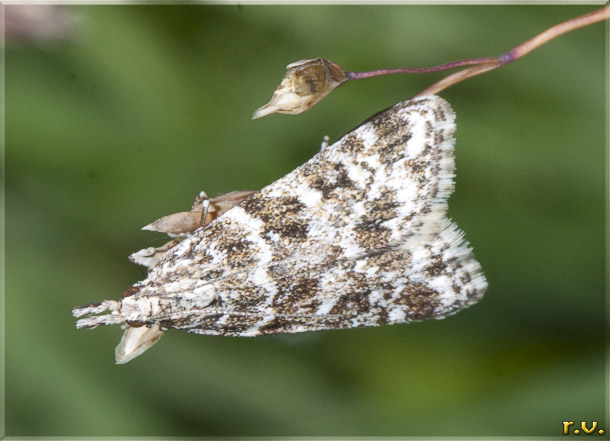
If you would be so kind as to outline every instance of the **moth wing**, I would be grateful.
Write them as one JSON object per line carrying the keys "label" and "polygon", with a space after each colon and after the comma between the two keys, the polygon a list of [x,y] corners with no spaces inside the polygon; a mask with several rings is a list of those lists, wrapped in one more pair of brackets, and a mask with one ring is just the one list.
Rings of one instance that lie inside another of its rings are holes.
{"label": "moth wing", "polygon": [[[247,336],[381,325],[424,320],[430,318],[444,318],[480,300],[488,286],[481,269],[462,233],[454,223],[444,218],[438,235],[414,249],[395,248],[372,252],[353,258],[342,258],[330,266],[326,264],[302,266],[298,269],[282,266],[283,277],[277,265],[266,269],[271,274],[276,273],[273,289],[256,298],[249,297],[245,302],[217,302],[196,319],[196,325],[182,328],[196,333]],[[239,288],[247,278],[247,274],[236,274],[215,284],[217,291],[239,296]]]}
{"label": "moth wing", "polygon": [[[211,286],[216,296],[208,306],[188,317],[172,320],[171,327],[211,334],[241,335],[392,323],[447,315],[480,296],[487,285],[458,229],[446,221],[447,199],[453,188],[454,114],[448,103],[438,97],[431,96],[403,102],[376,116],[322,151],[308,162],[231,209],[169,251],[159,263],[150,268],[148,279],[140,284],[140,295],[163,296],[163,292],[208,292]],[[462,256],[454,259],[445,258],[441,252],[448,231],[458,238],[451,241],[447,252]],[[476,279],[474,286],[460,287],[461,280]]]}
{"label": "moth wing", "polygon": [[[454,113],[447,102],[437,96],[427,96],[403,102],[377,115],[320,152],[309,161],[226,212],[204,228],[199,229],[165,255],[163,260],[149,269],[149,281],[155,288],[147,291],[151,295],[158,295],[161,284],[191,278],[195,284],[209,283],[240,271],[251,272],[251,284],[265,284],[270,279],[263,274],[267,265],[286,260],[305,261],[321,257],[329,264],[345,256],[358,256],[368,251],[397,246],[412,248],[438,234],[447,208],[447,199],[453,188]],[[148,295],[145,288],[141,295]]]}

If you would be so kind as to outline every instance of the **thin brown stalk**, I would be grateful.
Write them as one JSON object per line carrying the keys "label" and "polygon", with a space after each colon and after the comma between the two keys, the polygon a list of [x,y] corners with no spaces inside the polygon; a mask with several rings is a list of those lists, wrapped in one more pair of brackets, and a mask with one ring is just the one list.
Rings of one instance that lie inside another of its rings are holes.
{"label": "thin brown stalk", "polygon": [[355,80],[390,74],[405,73],[425,73],[436,72],[466,66],[471,66],[444,78],[415,96],[419,96],[438,93],[443,90],[466,79],[482,74],[517,60],[544,44],[559,36],[572,31],[601,21],[610,19],[610,5],[600,9],[576,18],[563,22],[548,29],[500,56],[460,60],[433,67],[423,68],[402,68],[386,69],[364,72],[346,72],[347,80]]}

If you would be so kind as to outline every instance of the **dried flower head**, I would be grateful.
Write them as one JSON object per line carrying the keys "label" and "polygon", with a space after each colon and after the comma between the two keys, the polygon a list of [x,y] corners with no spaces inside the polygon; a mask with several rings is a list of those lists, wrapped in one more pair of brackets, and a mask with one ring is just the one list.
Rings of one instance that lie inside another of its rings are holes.
{"label": "dried flower head", "polygon": [[[239,204],[248,197],[255,193],[255,191],[234,191],[209,199],[209,203],[204,210],[203,205],[208,198],[205,192],[201,192],[190,211],[176,213],[163,217],[144,227],[142,229],[170,234],[171,236],[182,235],[193,232],[200,226],[207,224],[234,206]],[[202,222],[202,213],[205,212],[205,218]]]}
{"label": "dried flower head", "polygon": [[256,119],[274,113],[296,114],[301,113],[311,108],[325,97],[333,90],[347,81],[345,71],[338,65],[325,59],[317,58],[318,59],[301,60],[287,65],[287,72],[279,87],[275,91],[270,102],[264,106],[256,110],[252,119]]}

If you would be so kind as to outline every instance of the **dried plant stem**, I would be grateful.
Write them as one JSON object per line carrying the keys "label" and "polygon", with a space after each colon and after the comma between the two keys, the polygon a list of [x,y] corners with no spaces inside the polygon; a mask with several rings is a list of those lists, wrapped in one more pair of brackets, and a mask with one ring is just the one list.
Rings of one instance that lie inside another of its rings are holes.
{"label": "dried plant stem", "polygon": [[476,66],[457,72],[446,77],[424,90],[414,96],[413,98],[421,96],[436,94],[445,89],[464,80],[484,73],[493,70],[502,65],[503,64],[497,63],[484,64]]}
{"label": "dried plant stem", "polygon": [[386,75],[391,74],[429,73],[442,71],[464,66],[473,65],[477,65],[494,62],[497,57],[487,57],[483,58],[479,58],[460,60],[436,66],[424,68],[400,68],[384,69],[362,72],[345,72],[349,80],[357,80]]}
{"label": "dried plant stem", "polygon": [[437,93],[468,78],[476,76],[517,60],[542,45],[559,36],[572,31],[601,21],[610,19],[610,5],[579,17],[574,18],[554,26],[507,52],[495,57],[476,58],[456,61],[437,66],[425,68],[404,68],[386,69],[364,72],[346,72],[347,80],[355,80],[390,74],[405,73],[424,73],[437,72],[464,66],[472,66],[450,75],[441,80],[414,96],[415,97]]}
{"label": "dried plant stem", "polygon": [[550,28],[500,56],[460,60],[432,67],[422,68],[404,68],[384,69],[365,72],[347,72],[337,64],[321,58],[297,61],[288,65],[286,75],[272,97],[271,101],[254,113],[253,119],[274,113],[299,114],[311,108],[336,88],[351,80],[356,80],[391,74],[406,73],[424,73],[437,72],[461,67],[465,68],[444,78],[413,97],[436,94],[455,84],[517,60],[538,47],[563,34],[610,18],[610,5],[603,8],[559,24]]}

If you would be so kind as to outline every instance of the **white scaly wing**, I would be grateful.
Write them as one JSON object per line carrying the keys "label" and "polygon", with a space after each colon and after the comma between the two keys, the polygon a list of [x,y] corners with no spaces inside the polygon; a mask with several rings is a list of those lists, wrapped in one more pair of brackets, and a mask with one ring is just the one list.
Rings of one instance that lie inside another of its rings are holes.
{"label": "white scaly wing", "polygon": [[479,266],[457,228],[446,220],[447,198],[453,190],[454,114],[448,103],[435,95],[403,102],[379,114],[322,151],[308,162],[231,209],[165,253],[159,262],[150,267],[148,279],[133,285],[136,293],[120,302],[105,301],[101,305],[75,311],[78,316],[111,310],[111,315],[81,319],[76,326],[85,327],[124,322],[190,330],[198,333],[242,336],[402,322],[449,315],[480,298],[487,286]]}

